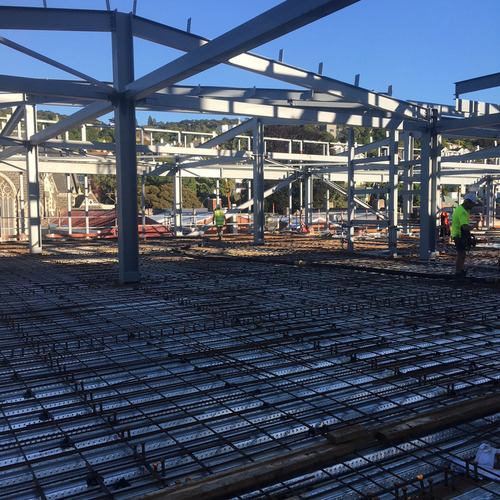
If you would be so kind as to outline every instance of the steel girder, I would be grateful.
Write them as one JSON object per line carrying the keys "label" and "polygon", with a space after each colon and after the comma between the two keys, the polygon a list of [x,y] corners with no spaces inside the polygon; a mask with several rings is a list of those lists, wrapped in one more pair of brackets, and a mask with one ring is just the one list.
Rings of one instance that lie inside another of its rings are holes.
{"label": "steel girder", "polygon": [[[301,69],[267,58],[246,52],[230,59],[227,64],[265,76],[316,91],[323,92],[372,108],[378,109],[410,118],[426,120],[427,112],[425,108],[381,94],[377,93],[305,70]],[[208,39],[184,32],[137,17],[134,20],[134,35],[152,42],[163,44],[184,51],[190,51],[209,42]]]}
{"label": "steel girder", "polygon": [[491,88],[500,86],[500,73],[496,73],[494,74],[488,75],[471,79],[470,79],[455,83],[455,93],[457,97],[462,94]]}

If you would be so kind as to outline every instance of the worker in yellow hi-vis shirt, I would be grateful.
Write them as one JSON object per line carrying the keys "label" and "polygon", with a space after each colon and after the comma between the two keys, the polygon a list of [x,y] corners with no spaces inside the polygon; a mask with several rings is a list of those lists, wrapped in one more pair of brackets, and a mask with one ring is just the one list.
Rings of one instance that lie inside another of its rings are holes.
{"label": "worker in yellow hi-vis shirt", "polygon": [[478,203],[477,198],[474,193],[469,193],[464,196],[463,203],[454,210],[452,217],[452,221],[451,236],[453,237],[457,253],[455,265],[456,265],[455,274],[455,278],[464,278],[466,273],[464,266],[465,266],[466,252],[471,247],[471,241],[470,210]]}
{"label": "worker in yellow hi-vis shirt", "polygon": [[222,239],[223,228],[225,224],[226,220],[225,219],[225,214],[220,205],[218,204],[215,211],[214,212],[214,223],[216,227],[219,241],[223,240]]}

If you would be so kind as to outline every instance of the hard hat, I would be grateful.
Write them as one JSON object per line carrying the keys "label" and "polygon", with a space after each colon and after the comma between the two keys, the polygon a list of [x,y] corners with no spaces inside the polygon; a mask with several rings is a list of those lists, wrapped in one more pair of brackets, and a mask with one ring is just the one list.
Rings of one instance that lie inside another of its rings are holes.
{"label": "hard hat", "polygon": [[216,209],[220,209],[221,208],[220,204],[217,204],[216,207]]}
{"label": "hard hat", "polygon": [[471,201],[474,204],[478,204],[478,201],[476,195],[473,193],[467,193],[464,197],[464,201],[467,200]]}

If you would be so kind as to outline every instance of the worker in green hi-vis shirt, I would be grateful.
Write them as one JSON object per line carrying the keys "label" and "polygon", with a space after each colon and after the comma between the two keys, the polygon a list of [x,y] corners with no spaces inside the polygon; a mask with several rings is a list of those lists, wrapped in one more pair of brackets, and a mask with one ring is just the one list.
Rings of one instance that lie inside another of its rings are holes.
{"label": "worker in green hi-vis shirt", "polygon": [[466,273],[464,266],[465,266],[466,252],[471,247],[471,240],[470,211],[474,206],[478,204],[477,198],[474,193],[469,193],[464,196],[463,203],[454,210],[452,217],[452,221],[451,236],[453,237],[457,253],[455,265],[456,265],[455,274],[455,278],[464,278]]}
{"label": "worker in green hi-vis shirt", "polygon": [[216,227],[219,241],[223,240],[222,239],[223,228],[225,224],[225,214],[220,205],[218,204],[214,212],[214,223]]}

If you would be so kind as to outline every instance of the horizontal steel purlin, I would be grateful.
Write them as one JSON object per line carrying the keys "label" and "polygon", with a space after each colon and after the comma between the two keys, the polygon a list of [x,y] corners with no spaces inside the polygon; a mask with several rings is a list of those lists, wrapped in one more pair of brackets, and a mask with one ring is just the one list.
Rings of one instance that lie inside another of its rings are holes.
{"label": "horizontal steel purlin", "polygon": [[[46,247],[46,254],[35,259],[6,248],[0,255],[0,489],[3,498],[135,498],[181,483],[328,442],[327,435],[390,424],[437,408],[444,409],[495,391],[498,387],[499,327],[498,296],[485,284],[459,284],[400,273],[384,274],[367,269],[327,265],[303,266],[251,259],[206,258],[182,255],[189,243],[170,241],[145,245],[141,250],[143,276],[140,284],[120,285],[116,282],[116,247],[111,243],[69,243],[62,254],[55,245]],[[498,413],[392,446],[381,443],[305,475],[257,488],[255,492],[241,493],[240,498],[259,498],[308,492],[315,498],[359,498],[369,493],[394,499],[394,482],[412,492],[422,491],[419,475],[438,483],[451,484],[453,473],[442,466],[454,458],[472,458],[483,440],[499,448]]]}

